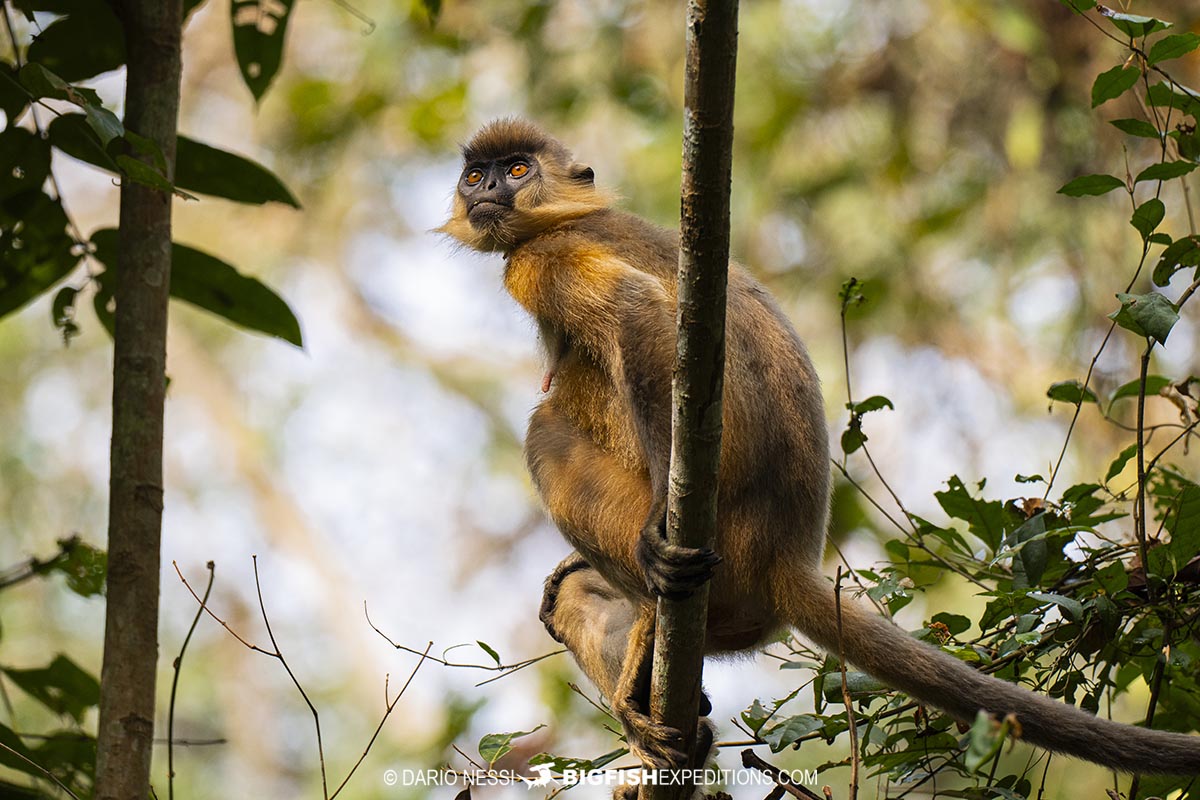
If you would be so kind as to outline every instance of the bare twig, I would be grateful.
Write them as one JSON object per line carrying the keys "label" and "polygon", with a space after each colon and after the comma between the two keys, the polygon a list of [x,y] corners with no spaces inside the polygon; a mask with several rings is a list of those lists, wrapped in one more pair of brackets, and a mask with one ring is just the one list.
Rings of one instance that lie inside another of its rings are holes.
{"label": "bare twig", "polygon": [[44,575],[55,566],[69,557],[81,540],[76,534],[58,541],[59,551],[48,558],[42,559],[31,557],[0,572],[0,590],[6,589],[40,575]]}
{"label": "bare twig", "polygon": [[312,713],[316,735],[318,753],[322,782],[323,797],[327,800],[331,800],[329,795],[328,788],[319,713],[284,657],[277,643],[272,631],[262,594],[257,565],[256,553],[252,558],[257,596],[259,601],[260,609],[269,638],[275,651],[273,656],[278,659]]}
{"label": "bare twig", "polygon": [[497,664],[491,665],[449,661],[443,658],[428,655],[428,649],[424,652],[409,647],[396,642],[380,629],[370,618],[366,603],[364,602],[364,614],[370,627],[394,648],[398,650],[420,656],[424,659],[445,667],[475,669],[503,673],[475,684],[476,688],[501,679],[515,672],[526,668],[546,659],[567,652],[565,648],[556,650],[534,657],[510,664]]}
{"label": "bare twig", "polygon": [[0,743],[0,749],[9,753],[28,765],[34,768],[64,791],[75,800],[81,799],[55,776],[43,767],[11,747],[1,742]]}
{"label": "bare twig", "polygon": [[[215,565],[213,561],[209,561],[206,566],[209,572],[208,582],[202,599],[181,646],[180,651],[173,663],[173,676],[168,709],[168,733],[167,737],[168,757],[168,794],[169,800],[174,800],[174,725],[177,691],[183,658],[191,638],[204,611],[213,586],[215,575]],[[174,560],[172,563],[178,572],[178,565]]]}
{"label": "bare twig", "polygon": [[385,711],[378,725],[359,758],[332,794],[330,800],[336,797],[346,785],[366,757],[377,738],[388,718],[414,678],[417,672],[427,659],[429,650],[433,645],[432,640],[427,646],[420,660],[413,669],[405,683],[395,697],[389,701],[387,697],[387,678],[385,678]]}
{"label": "bare twig", "polygon": [[788,774],[759,757],[750,748],[741,752],[743,766],[747,768],[759,770],[775,781],[777,785],[792,796],[806,800],[822,800],[822,798],[803,786],[792,781]]}

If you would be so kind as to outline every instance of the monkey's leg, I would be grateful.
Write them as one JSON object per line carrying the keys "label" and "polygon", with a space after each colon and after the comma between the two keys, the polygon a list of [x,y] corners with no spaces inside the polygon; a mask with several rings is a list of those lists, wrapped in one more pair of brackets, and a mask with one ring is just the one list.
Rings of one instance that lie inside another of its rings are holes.
{"label": "monkey's leg", "polygon": [[[632,601],[606,581],[576,553],[564,561],[547,580],[541,616],[551,634],[571,651],[580,667],[611,702],[614,712],[624,727],[631,752],[651,769],[679,769],[704,766],[712,744],[712,726],[706,719],[701,720],[696,737],[696,746],[690,754],[684,752],[684,737],[679,730],[653,722],[647,715],[654,634],[655,609],[653,605]],[[711,707],[706,697],[702,697],[701,714],[707,714]]]}

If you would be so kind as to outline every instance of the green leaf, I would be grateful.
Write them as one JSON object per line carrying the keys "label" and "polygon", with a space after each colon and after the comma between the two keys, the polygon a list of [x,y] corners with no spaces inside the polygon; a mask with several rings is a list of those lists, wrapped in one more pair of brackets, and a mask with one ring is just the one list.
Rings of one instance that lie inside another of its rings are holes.
{"label": "green leaf", "polygon": [[540,753],[530,758],[528,762],[530,766],[549,766],[553,772],[561,774],[567,771],[573,771],[580,774],[591,772],[598,770],[627,754],[630,751],[626,748],[620,748],[592,759],[587,759],[558,756],[547,753]]}
{"label": "green leaf", "polygon": [[1055,593],[1031,591],[1027,593],[1029,597],[1042,603],[1048,603],[1058,606],[1071,621],[1081,621],[1084,616],[1084,610],[1082,604],[1077,600]]}
{"label": "green leaf", "polygon": [[1200,116],[1200,94],[1178,84],[1173,85],[1161,80],[1160,82],[1150,87],[1147,93],[1147,103],[1152,106],[1159,107],[1165,107],[1179,110],[1194,117]]}
{"label": "green leaf", "polygon": [[80,541],[76,540],[71,542],[65,557],[54,562],[53,569],[64,575],[69,589],[80,596],[87,597],[103,595],[105,591],[105,582],[107,566],[107,553]]}
{"label": "green leaf", "polygon": [[[1109,411],[1117,400],[1129,397],[1136,397],[1140,392],[1140,379],[1131,381],[1119,387],[1109,398]],[[1170,378],[1159,375],[1147,375],[1146,384],[1146,396],[1152,396],[1157,395],[1163,389],[1173,384]]]}
{"label": "green leaf", "polygon": [[1140,69],[1135,66],[1117,66],[1097,76],[1093,85],[1091,95],[1093,109],[1111,99],[1118,97],[1136,84],[1141,75]]}
{"label": "green leaf", "polygon": [[972,496],[959,477],[955,475],[948,480],[948,490],[935,492],[935,496],[944,511],[950,516],[967,522],[971,532],[986,543],[993,552],[998,548],[1005,526],[1005,518],[1002,503]]}
{"label": "green leaf", "polygon": [[28,49],[28,61],[40,63],[68,82],[80,81],[121,67],[126,59],[123,30],[120,22],[107,3],[98,1],[87,3],[86,10],[81,9],[53,22],[34,38]]}
{"label": "green leaf", "polygon": [[1151,198],[1138,207],[1133,214],[1130,222],[1133,227],[1141,233],[1143,240],[1147,240],[1162,221],[1165,215],[1165,204],[1157,198]]}
{"label": "green leaf", "polygon": [[124,134],[124,127],[115,114],[105,108],[97,93],[91,89],[73,86],[38,63],[30,63],[20,70],[20,82],[36,97],[66,100],[84,109],[87,123],[105,145]]}
{"label": "green leaf", "polygon": [[1086,388],[1076,379],[1054,382],[1047,391],[1047,395],[1052,401],[1065,402],[1078,405],[1084,402],[1098,403],[1098,397],[1090,388]]}
{"label": "green leaf", "polygon": [[875,395],[853,405],[851,409],[854,414],[860,415],[885,408],[894,409],[893,403],[887,397]]}
{"label": "green leaf", "polygon": [[154,167],[131,156],[122,154],[117,156],[115,160],[123,175],[134,182],[156,189],[168,194],[176,193],[176,188],[158,171]]}
{"label": "green leaf", "polygon": [[50,171],[50,149],[48,143],[36,135],[23,128],[11,126],[0,132],[0,201],[30,190],[40,190]]}
{"label": "green leaf", "polygon": [[[42,772],[29,763],[33,758],[33,754],[16,733],[5,725],[0,724],[0,749],[0,764],[10,769],[39,778],[43,778]],[[30,796],[39,800],[43,800],[47,796],[39,792]],[[21,796],[17,795],[15,800],[19,800]]]}
{"label": "green leaf", "polygon": [[1165,545],[1152,549],[1148,555],[1151,573],[1171,578],[1200,553],[1200,486],[1188,483],[1170,509],[1164,523],[1164,527],[1170,534],[1170,541]]}
{"label": "green leaf", "polygon": [[231,0],[231,18],[235,53],[243,79],[256,101],[260,100],[275,77],[281,64],[286,31],[294,0]]}
{"label": "green leaf", "polygon": [[946,612],[940,612],[932,617],[930,621],[933,623],[939,623],[944,624],[951,635],[957,635],[963,633],[971,627],[971,620],[966,616],[954,614]]}
{"label": "green leaf", "polygon": [[[854,671],[847,671],[846,676],[847,689],[852,700],[860,699],[865,696],[887,691],[889,687],[866,673]],[[844,703],[840,670],[835,670],[827,675],[823,688],[824,699],[828,702],[836,704]]]}
{"label": "green leaf", "polygon": [[757,733],[771,716],[773,712],[769,711],[756,699],[749,708],[745,709],[741,714],[741,718],[753,732]]}
{"label": "green leaf", "polygon": [[1110,124],[1127,134],[1139,137],[1161,140],[1162,135],[1155,126],[1148,122],[1143,120],[1128,118],[1123,119],[1110,120]]}
{"label": "green leaf", "polygon": [[31,190],[0,201],[0,317],[4,317],[28,303],[68,275],[78,262],[79,255],[73,251],[75,243],[66,231],[68,221],[60,202],[39,190]]}
{"label": "green leaf", "polygon": [[[244,203],[259,204],[275,201],[299,208],[298,202],[277,177],[260,165],[243,157],[179,136],[177,140],[175,187],[181,190],[220,197]],[[121,170],[80,114],[64,114],[53,120],[48,127],[50,143],[72,157],[119,175]]]}
{"label": "green leaf", "polygon": [[490,646],[486,643],[478,639],[477,641],[478,646],[486,652],[495,662],[497,666],[501,665],[502,663],[501,659],[497,652]]}
{"label": "green leaf", "polygon": [[847,428],[842,434],[840,440],[841,447],[844,453],[848,455],[853,453],[862,447],[863,444],[868,440],[861,428],[861,420],[857,417],[852,417]]}
{"label": "green leaf", "polygon": [[1161,343],[1165,342],[1172,328],[1179,318],[1176,308],[1165,296],[1155,292],[1139,295],[1120,293],[1115,296],[1121,303],[1121,308],[1107,316],[1122,327],[1140,336],[1151,337]]}
{"label": "green leaf", "polygon": [[1194,129],[1189,132],[1183,131],[1177,131],[1178,135],[1176,141],[1180,156],[1191,161],[1200,161],[1200,135]]}
{"label": "green leaf", "polygon": [[1102,195],[1119,188],[1125,188],[1126,184],[1121,179],[1105,174],[1094,174],[1079,177],[1067,183],[1059,189],[1058,193],[1073,197]]}
{"label": "green leaf", "polygon": [[0,110],[4,113],[7,123],[10,127],[20,116],[28,105],[29,97],[27,90],[21,85],[16,68],[0,60]]}
{"label": "green leaf", "polygon": [[71,339],[79,334],[79,328],[75,321],[75,311],[74,304],[76,296],[79,290],[74,287],[68,286],[59,290],[54,297],[51,312],[52,324],[61,331],[65,344],[69,344]]}
{"label": "green leaf", "polygon": [[482,737],[478,746],[479,753],[490,767],[497,761],[513,749],[511,745],[513,740],[530,735],[546,726],[542,724],[528,731],[522,731],[488,734]]}
{"label": "green leaf", "polygon": [[1175,241],[1166,247],[1162,252],[1153,272],[1153,280],[1156,285],[1163,286],[1168,284],[1175,272],[1183,268],[1200,265],[1200,236],[1186,236]]}
{"label": "green leaf", "polygon": [[[803,714],[790,717],[762,733],[762,737],[768,744],[772,752],[778,753],[804,736],[819,730],[824,726],[824,721],[815,715],[809,714]],[[838,687],[840,692],[840,681]]]}
{"label": "green leaf", "polygon": [[56,148],[75,159],[101,168],[113,174],[120,175],[120,170],[112,155],[107,152],[104,144],[88,124],[83,114],[71,113],[58,116],[52,120],[47,128],[47,132],[50,143]]}
{"label": "green leaf", "polygon": [[1100,13],[1111,21],[1114,26],[1133,38],[1139,38],[1172,27],[1171,23],[1145,16],[1116,12],[1104,6],[1098,6]]}
{"label": "green leaf", "polygon": [[1096,0],[1059,0],[1062,4],[1075,11],[1081,13],[1091,9],[1096,6]]}
{"label": "green leaf", "polygon": [[31,63],[26,65],[20,70],[19,78],[22,85],[37,98],[49,98],[65,100],[69,100],[69,93],[71,89],[69,83],[41,65],[36,63]]}
{"label": "green leaf", "polygon": [[1147,56],[1148,64],[1153,65],[1165,60],[1177,58],[1196,50],[1200,45],[1200,34],[1188,32],[1179,34],[1171,34],[1160,39],[1152,46]]}
{"label": "green leaf", "polygon": [[968,733],[968,746],[964,758],[964,763],[970,772],[975,772],[989,763],[1001,749],[1008,729],[1006,724],[998,723],[984,710],[980,710]]}
{"label": "green leaf", "polygon": [[[64,730],[51,733],[40,740],[32,750],[31,760],[54,775],[79,796],[91,796],[92,779],[95,774],[96,738],[78,730]],[[0,794],[6,800],[10,800],[9,796]],[[38,793],[39,798],[47,797]]]}
{"label": "green leaf", "polygon": [[1181,160],[1170,162],[1161,162],[1144,169],[1135,179],[1135,184],[1143,181],[1152,180],[1164,181],[1180,177],[1189,173],[1197,168],[1200,164]]}
{"label": "green leaf", "polygon": [[1107,483],[1119,475],[1131,458],[1138,455],[1138,443],[1135,443],[1118,453],[1116,458],[1112,459],[1108,473],[1104,473],[1104,482]]}
{"label": "green leaf", "polygon": [[36,669],[21,669],[3,668],[4,673],[20,688],[55,713],[70,715],[79,723],[88,709],[98,705],[100,697],[100,686],[96,678],[81,668],[66,656],[60,654],[47,667]]}
{"label": "green leaf", "polygon": [[[175,242],[172,246],[172,270],[170,295],[209,311],[237,325],[282,339],[298,347],[303,347],[302,336],[298,320],[286,303],[276,293],[256,279],[241,275],[234,267],[216,257]],[[92,237],[96,258],[112,269],[116,269],[117,232],[114,228],[95,231]]]}
{"label": "green leaf", "polygon": [[179,136],[177,144],[177,157],[175,179],[176,186],[186,190],[250,204],[261,204],[273,201],[300,208],[298,201],[277,177],[264,167],[246,158]]}

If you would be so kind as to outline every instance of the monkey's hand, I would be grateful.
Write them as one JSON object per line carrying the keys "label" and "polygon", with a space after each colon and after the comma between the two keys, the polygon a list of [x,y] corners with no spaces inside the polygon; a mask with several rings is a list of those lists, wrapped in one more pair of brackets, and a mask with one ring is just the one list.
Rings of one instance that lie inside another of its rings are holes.
{"label": "monkey's hand", "polygon": [[672,544],[667,540],[666,525],[667,508],[665,499],[656,503],[645,526],[641,530],[636,551],[636,557],[649,590],[655,595],[677,600],[689,596],[712,577],[715,567],[723,560],[710,548],[692,548]]}
{"label": "monkey's hand", "polygon": [[539,613],[539,618],[543,623],[550,636],[562,644],[563,640],[553,623],[560,588],[563,581],[567,576],[579,570],[589,568],[589,564],[578,552],[574,552],[565,558],[545,580],[543,597]]}

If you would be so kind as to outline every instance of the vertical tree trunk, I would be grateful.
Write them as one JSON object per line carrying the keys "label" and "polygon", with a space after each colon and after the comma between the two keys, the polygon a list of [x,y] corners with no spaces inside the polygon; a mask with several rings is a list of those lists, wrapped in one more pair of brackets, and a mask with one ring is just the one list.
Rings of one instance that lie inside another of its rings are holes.
{"label": "vertical tree trunk", "polygon": [[[689,0],[687,22],[677,357],[673,386],[673,430],[667,534],[672,542],[691,547],[712,546],[716,532],[717,479],[721,445],[726,296],[729,253],[729,219],[738,5],[736,0]],[[689,750],[694,744],[700,694],[708,596],[707,584],[692,596],[681,601],[659,600],[651,695],[651,717],[684,732]],[[688,796],[689,787],[648,786],[641,794],[654,800]]]}
{"label": "vertical tree trunk", "polygon": [[[155,705],[162,499],[162,452],[166,330],[171,248],[171,195],[125,179],[120,190],[120,223],[116,299],[106,622],[102,672],[95,797],[105,800],[146,800],[148,796]],[[126,128],[156,143],[166,158],[168,178],[173,177],[181,74],[181,0],[125,0],[113,3],[123,23],[127,53]]]}

